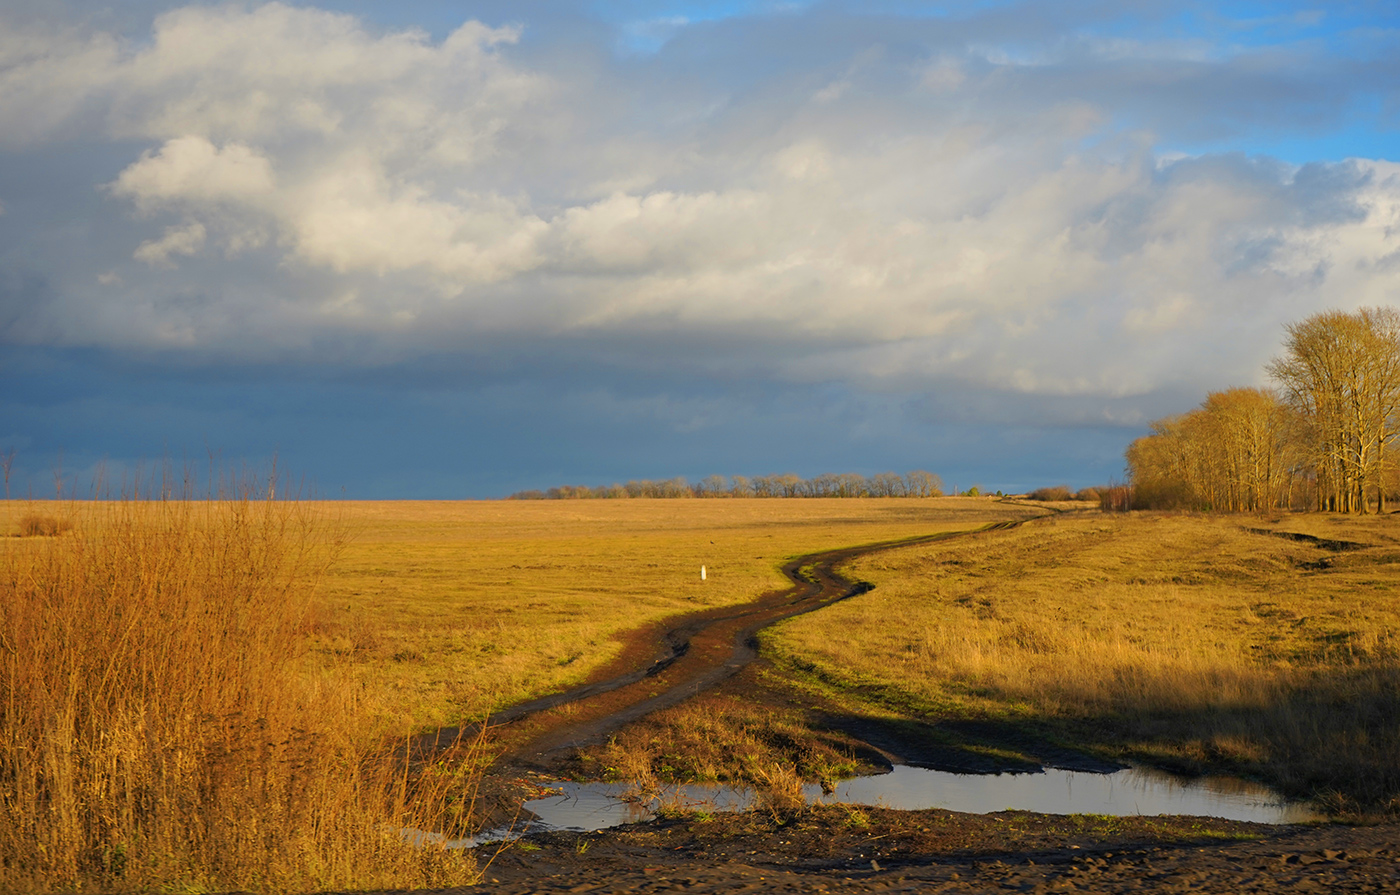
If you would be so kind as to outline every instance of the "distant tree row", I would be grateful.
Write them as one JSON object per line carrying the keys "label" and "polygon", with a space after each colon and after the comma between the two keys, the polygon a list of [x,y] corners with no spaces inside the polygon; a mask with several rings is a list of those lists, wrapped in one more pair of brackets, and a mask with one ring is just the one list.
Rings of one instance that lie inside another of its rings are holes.
{"label": "distant tree row", "polygon": [[1286,328],[1284,352],[1267,366],[1279,389],[1236,388],[1210,394],[1196,410],[1152,423],[1152,433],[1134,442],[1126,452],[1133,506],[1249,512],[1278,508],[1308,508],[1341,512],[1384,512],[1387,495],[1395,490],[1397,465],[1389,458],[1389,448],[1400,435],[1400,314],[1389,308],[1323,312]]}
{"label": "distant tree row", "polygon": [[1038,501],[1066,501],[1101,502],[1103,489],[1090,487],[1083,488],[1073,493],[1067,486],[1052,486],[1037,489],[1027,494],[1026,499]]}
{"label": "distant tree row", "polygon": [[605,486],[563,486],[551,488],[546,491],[531,490],[514,493],[507,499],[605,499],[646,498],[807,497],[935,497],[943,495],[943,483],[937,475],[923,471],[913,471],[902,475],[890,472],[867,476],[853,473],[820,475],[807,479],[791,474],[752,477],[711,475],[694,484],[682,477],[659,481],[639,480]]}

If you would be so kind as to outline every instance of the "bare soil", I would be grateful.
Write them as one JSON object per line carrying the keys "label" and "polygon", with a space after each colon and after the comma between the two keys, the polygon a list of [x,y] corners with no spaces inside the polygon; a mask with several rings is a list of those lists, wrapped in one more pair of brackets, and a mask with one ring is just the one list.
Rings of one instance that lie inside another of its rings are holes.
{"label": "bare soil", "polygon": [[1400,826],[1271,827],[1199,818],[1123,818],[1063,817],[1014,812],[975,816],[937,810],[909,812],[830,805],[794,818],[776,818],[762,812],[664,820],[594,833],[555,833],[533,836],[498,853],[486,869],[487,882],[472,891],[499,893],[818,892],[1378,892],[1400,890]]}

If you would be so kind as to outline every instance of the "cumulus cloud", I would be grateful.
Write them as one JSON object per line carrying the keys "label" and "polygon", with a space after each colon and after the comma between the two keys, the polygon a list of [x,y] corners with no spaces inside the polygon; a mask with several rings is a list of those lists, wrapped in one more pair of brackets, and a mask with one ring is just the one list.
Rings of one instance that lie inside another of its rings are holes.
{"label": "cumulus cloud", "polygon": [[[156,268],[170,268],[175,266],[169,258],[173,255],[194,255],[204,244],[206,237],[205,227],[197,221],[185,225],[167,228],[160,239],[143,242],[133,254],[134,258]],[[102,284],[109,285],[115,281],[110,279]],[[99,277],[99,283],[104,281]]]}
{"label": "cumulus cloud", "polygon": [[363,158],[342,161],[337,167],[309,180],[296,194],[296,200],[283,210],[284,224],[298,256],[308,264],[324,266],[340,273],[369,270],[378,273],[419,270],[441,275],[458,291],[468,283],[497,281],[526,270],[538,263],[535,241],[545,224],[503,197],[460,194],[449,200],[435,198],[421,184],[393,184],[381,167]]}
{"label": "cumulus cloud", "polygon": [[[600,60],[598,53],[531,54],[521,28],[466,22],[439,40],[417,31],[376,29],[348,14],[274,4],[172,8],[138,39],[69,27],[28,27],[0,39],[0,138],[19,159],[61,140],[85,140],[119,161],[100,200],[129,218],[128,269],[97,258],[84,283],[106,276],[101,294],[76,286],[48,305],[43,340],[124,348],[179,340],[215,352],[316,352],[349,341],[362,347],[350,362],[453,351],[490,355],[508,341],[514,358],[567,348],[597,367],[682,370],[719,379],[738,371],[782,382],[850,381],[870,390],[917,392],[953,383],[1037,395],[1124,396],[1188,380],[1223,384],[1253,375],[1286,321],[1321,308],[1388,301],[1400,284],[1400,175],[1391,162],[1363,159],[1298,166],[1258,156],[1167,151],[1163,143],[1245,127],[1244,118],[1324,120],[1347,86],[1333,66],[1295,46],[1256,53],[1187,41],[1092,38],[1070,25],[996,15],[937,22],[809,14],[764,19],[699,28],[665,21],[665,46],[653,56]],[[105,325],[126,304],[125,325]]]}
{"label": "cumulus cloud", "polygon": [[131,199],[140,207],[149,208],[164,203],[200,203],[215,202],[250,203],[274,191],[275,185],[270,160],[243,144],[229,143],[220,149],[203,136],[192,135],[169,140],[154,154],[148,153],[121,172],[112,187],[114,193]]}

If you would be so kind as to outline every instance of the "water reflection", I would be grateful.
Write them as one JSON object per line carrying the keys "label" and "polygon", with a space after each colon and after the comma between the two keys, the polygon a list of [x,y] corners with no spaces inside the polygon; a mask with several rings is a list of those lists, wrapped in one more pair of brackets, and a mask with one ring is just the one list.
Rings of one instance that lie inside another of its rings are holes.
{"label": "water reflection", "polygon": [[[1014,809],[1053,814],[1152,815],[1195,815],[1271,824],[1297,823],[1317,818],[1305,805],[1286,802],[1265,787],[1232,778],[1205,778],[1183,780],[1161,772],[1135,767],[1110,774],[1049,770],[1039,773],[987,775],[958,774],[897,765],[891,773],[842,781],[831,795],[823,795],[815,783],[804,790],[809,803],[846,803],[904,809],[940,808],[974,814]],[[525,804],[540,820],[533,828],[590,831],[653,818],[659,804],[623,800],[629,787],[621,784],[584,784],[565,782],[550,785],[555,794]],[[753,802],[748,790],[722,786],[690,785],[667,791],[666,803],[710,811],[744,810]]]}
{"label": "water reflection", "polygon": [[987,775],[956,774],[897,765],[890,774],[844,780],[831,795],[823,796],[816,785],[806,787],[807,801],[840,802],[904,809],[938,808],[971,813],[988,813],[1010,808],[1051,814],[1158,815],[1192,815],[1274,824],[1302,822],[1316,817],[1306,806],[1286,802],[1263,786],[1232,778],[1201,778],[1187,781],[1164,773],[1142,768],[1129,768],[1109,775],[1048,769],[1042,773]]}
{"label": "water reflection", "polygon": [[524,808],[539,817],[539,824],[548,829],[590,831],[651,819],[662,806],[709,811],[740,811],[749,807],[754,799],[749,790],[725,786],[694,784],[667,788],[664,797],[640,801],[625,798],[633,788],[623,784],[558,782],[549,785],[555,794],[526,802]]}

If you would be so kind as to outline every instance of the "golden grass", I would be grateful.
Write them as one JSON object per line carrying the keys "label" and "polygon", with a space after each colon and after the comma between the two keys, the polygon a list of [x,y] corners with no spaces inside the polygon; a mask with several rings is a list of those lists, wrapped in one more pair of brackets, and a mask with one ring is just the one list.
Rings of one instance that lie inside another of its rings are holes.
{"label": "golden grass", "polygon": [[[475,878],[469,856],[410,844],[397,832],[404,827],[451,834],[462,828],[480,755],[451,758],[409,771],[389,759],[385,740],[433,724],[460,720],[578,680],[616,655],[622,635],[638,626],[698,608],[742,602],[786,583],[777,571],[787,558],[815,550],[979,525],[1025,512],[979,500],[850,500],[505,503],[289,503],[240,500],[0,504],[0,531],[44,536],[3,538],[0,576],[0,890],[242,890],[267,891],[448,885]],[[33,516],[56,522],[33,532]]]}
{"label": "golden grass", "polygon": [[830,782],[855,775],[863,769],[849,744],[837,735],[815,733],[808,728],[799,710],[749,704],[728,696],[708,694],[656,713],[624,729],[599,748],[582,755],[585,776],[636,783],[645,791],[658,791],[666,784],[697,782],[727,782],[764,790],[782,773],[795,775],[795,779]]}
{"label": "golden grass", "polygon": [[59,535],[71,527],[71,523],[67,520],[55,515],[32,512],[28,512],[21,516],[18,523],[19,535],[23,537],[51,537]]}
{"label": "golden grass", "polygon": [[[1318,797],[1329,807],[1397,808],[1400,783],[1400,522],[1390,518],[1341,520],[1319,516],[1259,518],[1091,514],[1043,519],[1015,530],[880,554],[852,562],[848,572],[878,585],[871,593],[780,626],[767,640],[792,663],[925,718],[993,717],[1060,726],[1065,735],[1113,751],[1189,769],[1228,768],[1268,780],[1291,794]],[[1373,545],[1343,553],[1250,531],[1252,527],[1310,533]]]}
{"label": "golden grass", "polygon": [[778,571],[788,558],[818,550],[976,526],[1037,511],[981,500],[939,499],[799,499],[429,502],[360,502],[336,504],[349,537],[341,557],[324,581],[325,607],[313,638],[314,651],[327,665],[340,668],[393,714],[394,724],[421,728],[451,724],[578,682],[619,654],[622,635],[648,623],[701,608],[744,602],[787,584]]}
{"label": "golden grass", "polygon": [[[440,764],[411,771],[390,759],[373,705],[331,675],[312,672],[303,661],[314,618],[313,592],[333,545],[315,509],[304,504],[236,500],[213,502],[152,501],[70,505],[56,511],[72,528],[49,538],[7,538],[0,550],[0,891],[291,891],[460,884],[477,878],[471,856],[407,843],[401,828],[447,829],[471,784],[472,765]],[[10,516],[34,512],[10,505]]]}

